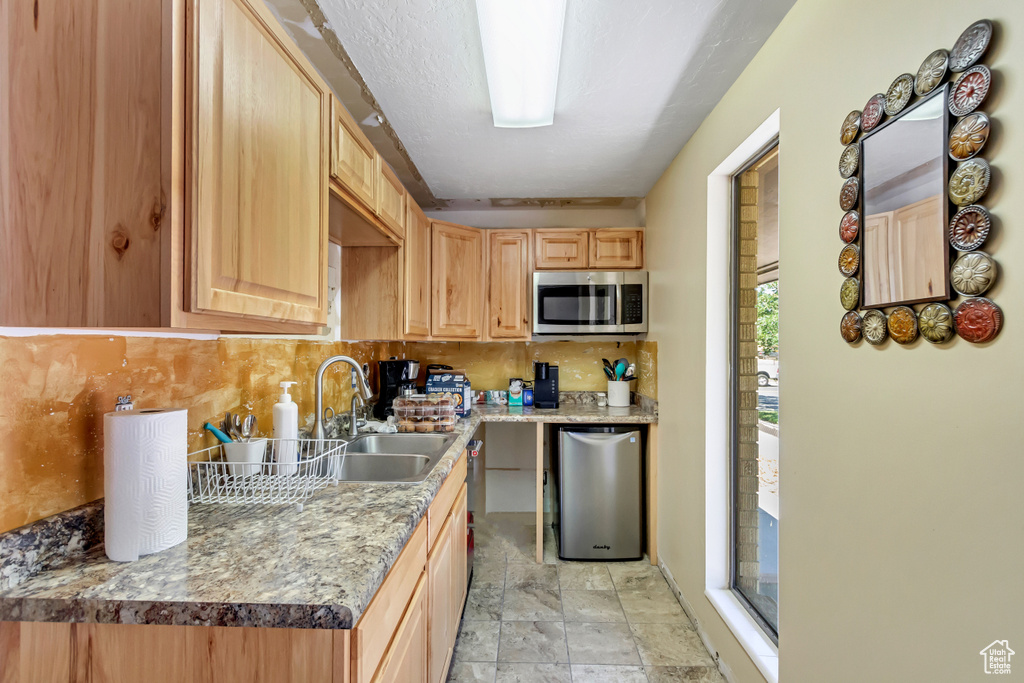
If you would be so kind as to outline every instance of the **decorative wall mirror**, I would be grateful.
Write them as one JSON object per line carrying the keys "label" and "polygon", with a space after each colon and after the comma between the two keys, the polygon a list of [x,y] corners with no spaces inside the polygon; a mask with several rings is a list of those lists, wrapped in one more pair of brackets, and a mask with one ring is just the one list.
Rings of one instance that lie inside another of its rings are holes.
{"label": "decorative wall mirror", "polygon": [[862,239],[862,309],[949,300],[949,263],[947,179],[949,120],[946,104],[948,86],[937,91],[866,135],[862,141],[863,232]]}
{"label": "decorative wall mirror", "polygon": [[[992,126],[988,115],[978,110],[992,85],[990,69],[978,62],[990,44],[994,25],[983,19],[967,27],[950,50],[940,49],[928,54],[915,76],[907,72],[895,78],[886,92],[871,96],[863,110],[850,112],[841,126],[840,139],[844,147],[838,168],[845,181],[840,192],[840,240],[839,271],[845,278],[840,288],[840,300],[846,311],[839,326],[843,339],[852,344],[863,338],[876,346],[889,338],[906,345],[920,336],[933,343],[944,343],[956,335],[975,344],[993,340],[1002,327],[1002,313],[997,304],[983,296],[996,280],[997,266],[991,256],[981,250],[992,226],[988,211],[978,203],[987,191],[991,174],[987,162],[977,156],[987,141]],[[960,299],[953,311],[947,303],[953,296]]]}

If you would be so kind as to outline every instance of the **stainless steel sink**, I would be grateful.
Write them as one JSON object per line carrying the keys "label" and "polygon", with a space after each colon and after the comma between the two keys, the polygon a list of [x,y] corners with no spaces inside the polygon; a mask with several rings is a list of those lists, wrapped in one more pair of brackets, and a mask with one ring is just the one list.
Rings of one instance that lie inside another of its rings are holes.
{"label": "stainless steel sink", "polygon": [[349,443],[348,453],[383,454],[401,454],[432,455],[439,452],[443,454],[455,439],[455,435],[435,434],[368,434],[357,438]]}
{"label": "stainless steel sink", "polygon": [[417,483],[427,478],[456,439],[456,435],[430,434],[370,434],[358,437],[349,443],[346,455],[341,463],[340,480],[357,482]]}
{"label": "stainless steel sink", "polygon": [[388,482],[413,481],[421,481],[430,473],[431,458],[423,455],[391,454],[392,455],[350,454],[343,459],[339,478],[344,481]]}

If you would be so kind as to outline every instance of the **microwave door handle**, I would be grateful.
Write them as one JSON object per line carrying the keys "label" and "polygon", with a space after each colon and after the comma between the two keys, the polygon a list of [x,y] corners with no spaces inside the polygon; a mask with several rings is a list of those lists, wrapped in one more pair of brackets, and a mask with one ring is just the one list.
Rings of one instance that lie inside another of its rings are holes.
{"label": "microwave door handle", "polygon": [[623,318],[621,288],[621,284],[616,284],[611,288],[612,295],[614,298],[615,318],[612,324],[616,327],[618,332],[624,331],[623,324],[622,325]]}

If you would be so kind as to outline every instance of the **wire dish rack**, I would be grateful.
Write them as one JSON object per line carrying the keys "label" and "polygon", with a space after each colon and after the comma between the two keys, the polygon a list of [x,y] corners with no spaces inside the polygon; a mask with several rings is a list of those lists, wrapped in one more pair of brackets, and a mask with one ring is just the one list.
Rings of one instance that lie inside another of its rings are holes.
{"label": "wire dish rack", "polygon": [[189,503],[252,504],[298,504],[301,510],[302,503],[316,491],[338,481],[348,445],[344,440],[268,439],[222,444],[191,453],[188,458]]}

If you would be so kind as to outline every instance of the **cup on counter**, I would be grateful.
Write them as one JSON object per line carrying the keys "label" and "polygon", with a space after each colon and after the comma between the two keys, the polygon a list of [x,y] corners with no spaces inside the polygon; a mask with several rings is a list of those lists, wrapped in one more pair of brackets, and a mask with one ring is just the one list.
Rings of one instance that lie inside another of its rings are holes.
{"label": "cup on counter", "polygon": [[603,392],[599,392],[596,398],[598,407],[608,407],[608,398],[607,394]]}
{"label": "cup on counter", "polygon": [[267,438],[262,438],[249,441],[221,444],[225,459],[229,463],[226,467],[227,473],[231,476],[246,478],[261,472],[267,444]]}
{"label": "cup on counter", "polygon": [[608,383],[608,407],[630,407],[630,382],[609,380]]}

